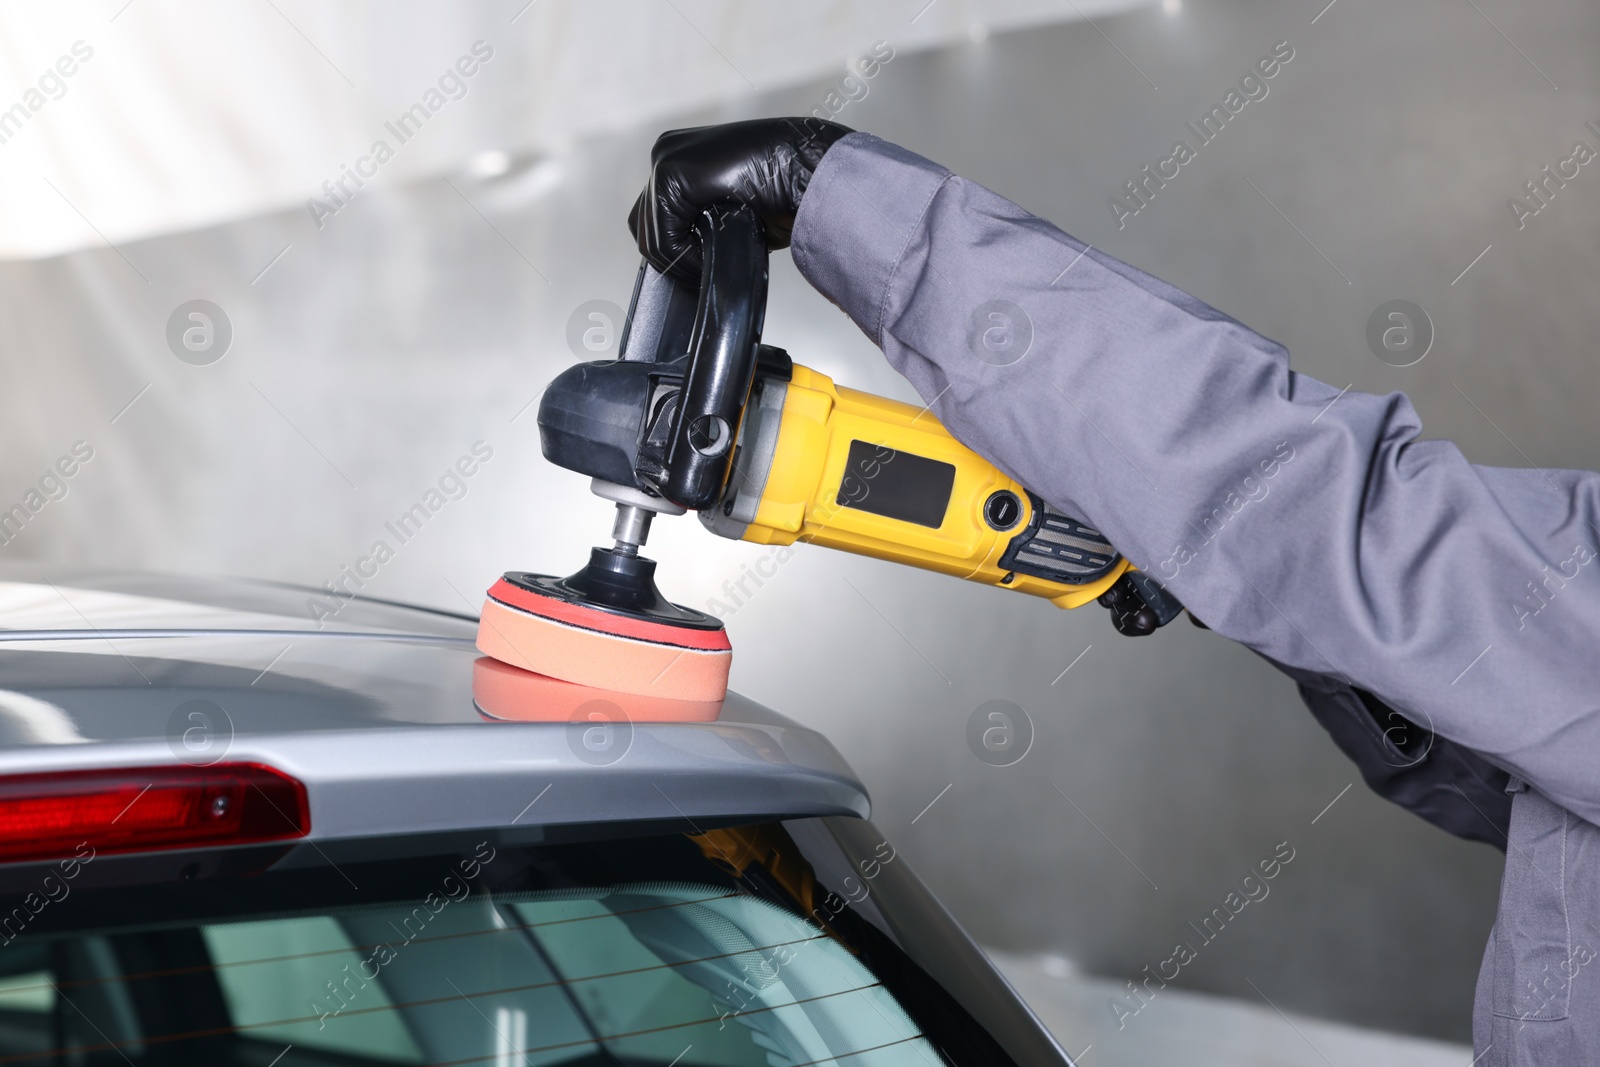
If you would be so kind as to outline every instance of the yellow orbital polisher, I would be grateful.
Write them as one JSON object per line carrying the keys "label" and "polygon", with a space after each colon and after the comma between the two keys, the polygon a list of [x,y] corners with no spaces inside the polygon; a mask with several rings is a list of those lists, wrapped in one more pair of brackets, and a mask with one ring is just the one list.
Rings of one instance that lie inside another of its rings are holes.
{"label": "yellow orbital polisher", "polygon": [[897,562],[1043,598],[1069,609],[1097,600],[1109,608],[1121,633],[1148,634],[1178,615],[1182,606],[1157,583],[1136,570],[1093,527],[1058,511],[955,439],[928,410],[842,387],[760,340],[769,275],[762,227],[747,208],[731,206],[709,209],[696,224],[704,257],[698,291],[642,265],[621,339],[621,359],[575,365],[558,375],[543,394],[538,417],[543,455],[557,465],[590,477],[594,493],[616,504],[612,547],[593,548],[588,565],[568,577],[509,572],[489,590],[479,631],[479,650],[508,664],[580,685],[678,700],[720,700],[732,654],[720,619],[664,600],[654,585],[654,563],[639,555],[654,515],[696,511],[707,530],[724,537],[774,546],[805,542]]}

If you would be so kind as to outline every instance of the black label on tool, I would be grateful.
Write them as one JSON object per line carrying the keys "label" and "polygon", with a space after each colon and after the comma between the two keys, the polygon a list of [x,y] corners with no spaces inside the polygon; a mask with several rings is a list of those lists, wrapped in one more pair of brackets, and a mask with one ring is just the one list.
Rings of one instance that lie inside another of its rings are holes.
{"label": "black label on tool", "polygon": [[839,505],[896,520],[934,528],[941,526],[950,500],[956,468],[951,464],[857,440],[852,440],[836,500]]}

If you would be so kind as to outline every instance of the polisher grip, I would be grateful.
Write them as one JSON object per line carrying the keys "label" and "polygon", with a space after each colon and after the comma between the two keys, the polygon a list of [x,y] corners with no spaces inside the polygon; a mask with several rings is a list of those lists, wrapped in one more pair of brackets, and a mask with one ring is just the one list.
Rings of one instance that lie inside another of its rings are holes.
{"label": "polisher grip", "polygon": [[703,252],[699,296],[689,345],[688,362],[668,450],[663,495],[682,507],[699,511],[715,504],[725,483],[757,358],[767,296],[768,264],[764,228],[751,210],[741,205],[716,205],[704,212],[695,227]]}

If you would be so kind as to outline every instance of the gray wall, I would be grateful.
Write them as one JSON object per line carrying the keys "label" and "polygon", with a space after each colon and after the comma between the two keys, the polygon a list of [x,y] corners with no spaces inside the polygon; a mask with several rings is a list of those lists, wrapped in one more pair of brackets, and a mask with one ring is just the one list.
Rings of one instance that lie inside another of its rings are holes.
{"label": "gray wall", "polygon": [[[1600,169],[1589,167],[1519,233],[1505,201],[1600,121],[1594,71],[1600,13],[1590,4],[1350,0],[1284,4],[1187,2],[1177,18],[1159,10],[1009,35],[933,54],[899,54],[839,120],[909,145],[1286,343],[1297,369],[1339,386],[1409,393],[1433,436],[1453,438],[1478,463],[1600,467],[1592,345],[1600,317],[1592,292],[1600,253]],[[240,573],[318,584],[355,559],[478,438],[492,443],[495,459],[370,583],[369,593],[464,610],[501,569],[572,570],[610,522],[583,482],[542,462],[528,400],[572,357],[565,339],[569,315],[593,298],[625,304],[636,262],[621,221],[643,176],[653,129],[584,142],[559,160],[524,160],[505,178],[370,189],[319,233],[301,210],[123,247],[150,285],[110,249],[0,268],[4,344],[0,496],[6,506],[79,437],[94,442],[96,459],[0,556]],[[872,787],[879,821],[979,940],[1011,950],[1061,953],[1089,971],[1129,980],[1160,959],[1281,841],[1296,859],[1189,969],[1180,983],[1364,1024],[1464,1039],[1475,969],[1493,912],[1500,862],[1492,848],[1455,841],[1368,794],[1280,677],[1250,654],[1183,622],[1147,640],[1119,639],[1098,607],[1076,612],[882,564],[802,549],[730,617],[737,688],[830,733]],[[777,256],[766,338],[854,387],[910,396],[869,344]],[[1152,204],[1119,230],[1106,202],[1281,39],[1296,57]],[[659,523],[652,545],[668,595],[699,607],[763,554],[680,521]],[[168,313],[194,296],[216,300],[234,320],[235,347],[212,367],[180,364],[162,339]],[[1366,347],[1368,314],[1394,297],[1420,303],[1437,327],[1432,352],[1409,369],[1385,366]],[[1025,707],[1037,737],[1020,764],[991,768],[969,752],[965,730],[974,707],[997,698]],[[682,123],[811,109],[828,87],[822,82]],[[250,281],[285,243],[294,248],[256,283]]]}

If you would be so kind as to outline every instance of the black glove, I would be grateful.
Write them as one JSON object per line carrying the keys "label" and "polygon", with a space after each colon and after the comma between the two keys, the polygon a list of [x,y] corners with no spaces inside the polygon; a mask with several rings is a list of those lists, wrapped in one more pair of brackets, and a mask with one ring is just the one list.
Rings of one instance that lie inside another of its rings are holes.
{"label": "black glove", "polygon": [[703,210],[717,202],[740,202],[750,207],[764,224],[769,249],[787,248],[801,197],[825,152],[851,129],[813,117],[763,119],[669,131],[659,137],[653,149],[651,177],[629,215],[629,225],[642,253],[657,270],[691,281],[697,281],[702,258],[692,227]]}

